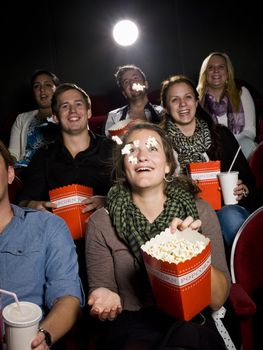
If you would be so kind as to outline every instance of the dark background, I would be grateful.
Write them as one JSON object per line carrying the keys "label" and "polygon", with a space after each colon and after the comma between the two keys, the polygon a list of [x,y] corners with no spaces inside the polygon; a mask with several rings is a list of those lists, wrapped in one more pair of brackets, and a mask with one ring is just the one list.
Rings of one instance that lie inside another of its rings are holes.
{"label": "dark background", "polygon": [[[162,80],[173,74],[184,73],[197,82],[199,72],[202,61],[211,51],[222,51],[229,54],[235,69],[236,78],[244,80],[250,85],[254,95],[263,95],[262,73],[263,59],[263,24],[259,1],[249,1],[244,4],[236,1],[156,0],[140,0],[134,1],[112,0],[49,0],[47,1],[35,1],[33,5],[26,1],[10,1],[2,7],[0,20],[1,38],[1,102],[0,129],[3,131],[8,120],[16,114],[34,108],[34,102],[29,82],[32,72],[38,68],[48,69],[56,73],[63,82],[73,82],[86,90],[90,96],[105,95],[111,99],[113,107],[123,103],[120,93],[117,89],[113,76],[118,65],[133,63],[139,66],[145,71],[152,90],[158,89]],[[120,47],[113,41],[112,34],[113,25],[119,20],[127,18],[137,22],[140,32],[139,40],[131,47]]]}

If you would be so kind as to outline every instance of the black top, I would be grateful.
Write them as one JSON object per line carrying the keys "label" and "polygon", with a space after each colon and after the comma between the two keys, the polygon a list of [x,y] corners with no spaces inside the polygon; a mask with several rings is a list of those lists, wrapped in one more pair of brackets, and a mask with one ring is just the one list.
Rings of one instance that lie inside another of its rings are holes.
{"label": "black top", "polygon": [[25,200],[49,200],[48,191],[60,187],[72,184],[78,184],[92,187],[95,195],[106,195],[112,183],[111,178],[112,165],[111,162],[112,157],[113,141],[103,136],[94,134],[90,132],[91,139],[89,148],[84,151],[80,152],[73,158],[61,139],[52,144],[42,148],[35,154],[26,170],[24,184],[22,191],[19,197],[18,201]]}
{"label": "black top", "polygon": [[[239,173],[238,178],[248,187],[249,191],[249,195],[241,200],[238,204],[244,207],[250,211],[255,210],[258,206],[256,196],[256,186],[254,177],[248,162],[243,153],[241,149],[232,167],[232,171],[238,171]],[[221,171],[223,172],[228,171],[237,151],[239,147],[239,144],[232,132],[226,127],[221,125],[219,129],[223,148],[221,160]],[[211,155],[208,150],[208,155],[211,160],[217,160]]]}

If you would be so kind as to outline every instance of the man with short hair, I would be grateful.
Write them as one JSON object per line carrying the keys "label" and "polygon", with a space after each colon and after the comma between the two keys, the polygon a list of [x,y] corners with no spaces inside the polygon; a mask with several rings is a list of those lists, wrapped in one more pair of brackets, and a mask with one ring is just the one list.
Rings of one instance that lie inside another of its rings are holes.
{"label": "man with short hair", "polygon": [[122,91],[123,96],[128,100],[128,104],[120,108],[118,108],[109,112],[107,118],[105,126],[105,133],[108,137],[109,133],[109,129],[115,124],[122,120],[129,119],[133,121],[137,120],[148,121],[154,123],[159,123],[161,114],[163,110],[161,106],[150,104],[147,94],[148,90],[148,82],[144,73],[140,68],[132,64],[128,65],[120,66],[115,74],[115,78],[118,86]]}
{"label": "man with short hair", "polygon": [[[1,288],[16,293],[19,300],[32,302],[40,306],[43,312],[43,318],[40,323],[40,330],[32,341],[31,349],[46,350],[71,329],[78,317],[80,309],[84,302],[81,284],[78,272],[77,256],[74,243],[65,222],[57,216],[46,211],[23,208],[10,204],[8,193],[8,186],[14,179],[14,162],[10,153],[0,140],[0,284]],[[15,301],[10,296],[1,294],[2,308]]]}
{"label": "man with short hair", "polygon": [[88,128],[88,121],[91,116],[91,102],[89,97],[85,91],[74,84],[66,83],[60,85],[56,90],[52,99],[52,109],[55,120],[59,123],[61,131],[61,137],[52,144],[39,150],[32,159],[26,173],[26,179],[19,200],[19,205],[39,209],[50,209],[55,207],[54,203],[50,202],[49,197],[49,191],[59,187],[75,184],[88,186],[93,188],[94,196],[86,199],[82,203],[85,207],[82,212],[94,210],[103,206],[105,197],[111,185],[111,162],[113,141],[109,140],[104,136],[93,134]]}
{"label": "man with short hair", "polygon": [[[27,169],[23,188],[19,196],[18,201],[19,205],[42,210],[50,210],[57,205],[49,200],[49,191],[61,187],[74,184],[83,185],[93,188],[93,196],[82,200],[83,207],[82,211],[83,213],[98,209],[104,206],[107,193],[112,183],[111,178],[112,166],[111,162],[112,154],[113,141],[104,136],[95,134],[90,131],[88,127],[88,121],[91,116],[91,102],[89,97],[85,91],[74,84],[66,83],[60,85],[56,90],[52,99],[52,109],[54,117],[60,126],[61,136],[54,143],[40,149],[32,159]],[[77,248],[80,270],[80,275],[83,285],[85,291],[87,287],[87,279],[85,267],[84,242],[84,238],[74,240]]]}

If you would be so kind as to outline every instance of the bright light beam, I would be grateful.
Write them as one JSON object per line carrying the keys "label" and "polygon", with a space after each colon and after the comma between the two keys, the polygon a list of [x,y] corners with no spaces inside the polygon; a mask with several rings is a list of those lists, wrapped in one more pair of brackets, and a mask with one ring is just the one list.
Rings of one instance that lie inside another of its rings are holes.
{"label": "bright light beam", "polygon": [[139,32],[137,27],[135,23],[129,20],[122,20],[115,25],[113,29],[113,35],[114,39],[119,45],[123,46],[127,46],[131,45],[137,40]]}

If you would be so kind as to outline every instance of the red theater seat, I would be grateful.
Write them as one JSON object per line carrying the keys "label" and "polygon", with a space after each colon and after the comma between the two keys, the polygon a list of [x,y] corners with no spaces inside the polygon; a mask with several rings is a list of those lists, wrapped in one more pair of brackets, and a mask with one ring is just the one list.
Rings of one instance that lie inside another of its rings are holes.
{"label": "red theater seat", "polygon": [[255,341],[259,342],[256,331],[257,327],[260,327],[258,320],[260,316],[258,312],[258,306],[263,304],[262,296],[263,294],[263,263],[262,258],[263,236],[262,232],[263,222],[263,206],[249,216],[240,228],[236,236],[232,246],[230,268],[231,266],[231,275],[233,283],[230,294],[229,301],[239,319],[242,348],[244,350],[262,349],[259,344],[255,344]]}

